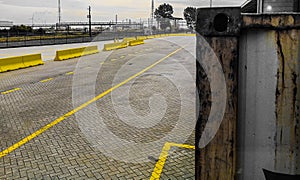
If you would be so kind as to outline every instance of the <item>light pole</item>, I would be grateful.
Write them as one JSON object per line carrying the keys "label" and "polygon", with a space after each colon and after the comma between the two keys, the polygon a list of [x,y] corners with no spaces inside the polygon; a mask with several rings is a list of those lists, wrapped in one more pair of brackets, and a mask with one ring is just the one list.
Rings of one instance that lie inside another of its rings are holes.
{"label": "light pole", "polygon": [[91,7],[90,5],[88,9],[89,13],[87,17],[89,20],[89,36],[92,37],[92,33],[91,24]]}
{"label": "light pole", "polygon": [[211,9],[213,4],[211,3],[213,3],[212,0],[210,0],[210,7]]}
{"label": "light pole", "polygon": [[58,22],[60,25],[61,21],[61,2],[62,1],[58,0]]}

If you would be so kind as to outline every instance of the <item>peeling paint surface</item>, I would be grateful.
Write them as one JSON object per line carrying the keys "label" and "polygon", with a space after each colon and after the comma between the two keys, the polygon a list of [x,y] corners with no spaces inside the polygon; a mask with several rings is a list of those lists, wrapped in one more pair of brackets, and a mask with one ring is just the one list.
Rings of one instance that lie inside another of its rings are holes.
{"label": "peeling paint surface", "polygon": [[289,29],[300,29],[300,14],[256,14],[258,15],[252,14],[254,15],[244,15],[243,18],[242,28],[247,29],[255,28],[258,29],[276,29],[280,30]]}
{"label": "peeling paint surface", "polygon": [[[300,87],[300,14],[286,13],[277,14],[243,15],[240,31],[238,23],[226,32],[219,33],[210,30],[211,15],[209,10],[205,9],[207,14],[202,12],[204,19],[200,21],[198,13],[197,30],[204,35],[219,59],[225,75],[228,95],[226,112],[218,133],[208,146],[202,149],[196,148],[196,179],[264,179],[263,169],[291,175],[300,174],[300,95],[299,91]],[[201,137],[201,133],[205,127],[211,108],[211,96],[209,81],[202,67],[197,63],[197,86],[199,90],[199,116],[196,129],[196,143]],[[210,58],[201,53],[200,45],[198,40],[197,49],[197,56],[198,60]],[[234,32],[239,32],[240,37],[235,36]],[[210,12],[216,14],[216,8]]]}
{"label": "peeling paint surface", "polygon": [[300,46],[299,42],[300,32],[299,30],[292,30],[286,31],[277,32],[275,37],[277,45],[277,51],[279,63],[278,68],[278,72],[276,107],[277,128],[276,141],[276,150],[275,148],[276,155],[275,164],[275,168],[289,173],[296,174],[300,174],[300,160],[299,162],[300,154],[300,138],[299,109],[299,91],[300,85],[299,72],[299,58],[299,54]]}
{"label": "peeling paint surface", "polygon": [[[220,38],[218,37],[213,37],[207,39],[215,53],[217,55],[222,66],[225,77],[227,89],[227,98],[225,114],[221,125],[214,139],[204,148],[199,150],[199,160],[197,164],[200,168],[197,173],[199,178],[204,180],[209,179],[234,179],[236,168],[236,133],[237,111],[237,67],[238,43],[237,38],[233,37]],[[208,117],[210,113],[212,103],[219,103],[211,101],[211,94],[210,83],[203,69],[198,64],[198,71],[197,84],[199,90],[200,110],[197,126],[198,133],[196,139],[200,139],[202,133],[207,123]],[[211,58],[206,53],[201,50],[199,42],[198,40],[198,46],[200,49],[197,50],[197,57],[200,61],[204,61],[205,58]]]}

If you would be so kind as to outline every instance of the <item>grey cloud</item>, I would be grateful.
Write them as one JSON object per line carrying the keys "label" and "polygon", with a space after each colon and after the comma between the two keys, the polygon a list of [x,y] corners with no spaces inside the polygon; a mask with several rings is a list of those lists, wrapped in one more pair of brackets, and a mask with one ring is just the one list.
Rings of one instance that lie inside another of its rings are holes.
{"label": "grey cloud", "polygon": [[[208,6],[209,4],[209,0],[158,0],[157,3],[157,5],[163,3],[178,4],[188,6],[193,6],[197,7],[204,6]],[[237,6],[242,4],[246,0],[213,0],[213,5],[218,6]]]}
{"label": "grey cloud", "polygon": [[[41,7],[46,8],[44,7],[51,8],[57,8],[58,1],[56,0],[18,0],[1,0],[0,3],[1,4],[9,5],[13,6],[26,7]],[[78,0],[61,0],[61,4],[65,6],[68,6],[68,8],[76,8],[86,6],[86,5],[87,4],[82,1]]]}

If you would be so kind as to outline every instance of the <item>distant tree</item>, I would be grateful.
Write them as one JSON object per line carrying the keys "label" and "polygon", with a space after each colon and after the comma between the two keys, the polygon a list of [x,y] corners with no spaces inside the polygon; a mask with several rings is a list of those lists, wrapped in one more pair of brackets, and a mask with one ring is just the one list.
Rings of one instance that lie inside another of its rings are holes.
{"label": "distant tree", "polygon": [[19,25],[15,25],[10,28],[10,32],[32,32],[33,31],[32,27],[23,25],[17,26]]}
{"label": "distant tree", "polygon": [[161,18],[169,18],[169,19],[173,17],[172,15],[174,11],[173,12],[173,7],[169,4],[163,3],[165,4],[162,4],[156,9],[154,15],[156,16],[154,17]]}
{"label": "distant tree", "polygon": [[162,30],[166,30],[167,28],[171,28],[171,24],[170,19],[164,18],[163,17],[160,21],[160,27]]}
{"label": "distant tree", "polygon": [[172,14],[174,13],[173,8],[170,4],[169,4],[163,3],[165,4],[162,4],[156,9],[154,13],[155,17],[159,24],[161,29],[165,30],[169,27],[171,27],[170,19],[174,18],[173,17]]}
{"label": "distant tree", "polygon": [[184,17],[187,23],[187,25],[190,29],[194,29],[195,28],[196,20],[196,8],[194,7],[188,7],[184,9]]}
{"label": "distant tree", "polygon": [[45,30],[42,28],[38,28],[40,29],[35,30],[35,33],[40,34],[40,35],[45,34]]}

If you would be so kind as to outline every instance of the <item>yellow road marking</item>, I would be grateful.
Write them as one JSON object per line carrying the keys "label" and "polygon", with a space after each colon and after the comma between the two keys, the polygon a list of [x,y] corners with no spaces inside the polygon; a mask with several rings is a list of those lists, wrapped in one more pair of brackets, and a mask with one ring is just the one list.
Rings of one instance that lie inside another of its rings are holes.
{"label": "yellow road marking", "polygon": [[159,159],[156,164],[154,169],[150,178],[150,180],[159,180],[164,166],[168,156],[169,151],[171,148],[172,147],[177,147],[191,149],[195,149],[195,146],[188,145],[184,144],[179,144],[166,142],[164,146],[160,155]]}
{"label": "yellow road marking", "polygon": [[71,75],[75,73],[73,72],[69,72],[64,75]]}
{"label": "yellow road marking", "polygon": [[21,90],[21,88],[15,88],[1,93],[3,95],[4,95],[17,91]]}
{"label": "yellow road marking", "polygon": [[111,59],[112,62],[118,60],[116,59]]}
{"label": "yellow road marking", "polygon": [[102,65],[106,62],[102,62],[100,64]]}
{"label": "yellow road marking", "polygon": [[124,55],[119,58],[122,59],[126,57],[126,55],[125,57]]}
{"label": "yellow road marking", "polygon": [[39,82],[43,83],[53,80],[53,78],[47,78],[49,79],[45,79]]}
{"label": "yellow road marking", "polygon": [[141,71],[130,77],[124,81],[113,87],[100,94],[94,98],[85,103],[53,121],[25,138],[11,146],[1,152],[0,153],[0,158],[1,158],[7,155],[38,136],[46,131],[52,127],[56,125],[70,116],[74,115],[77,112],[83,109],[89,105],[93,103],[110,93],[116,89],[120,87],[149,70],[151,69],[160,63],[178,52],[184,48],[179,48],[151,65]]}

